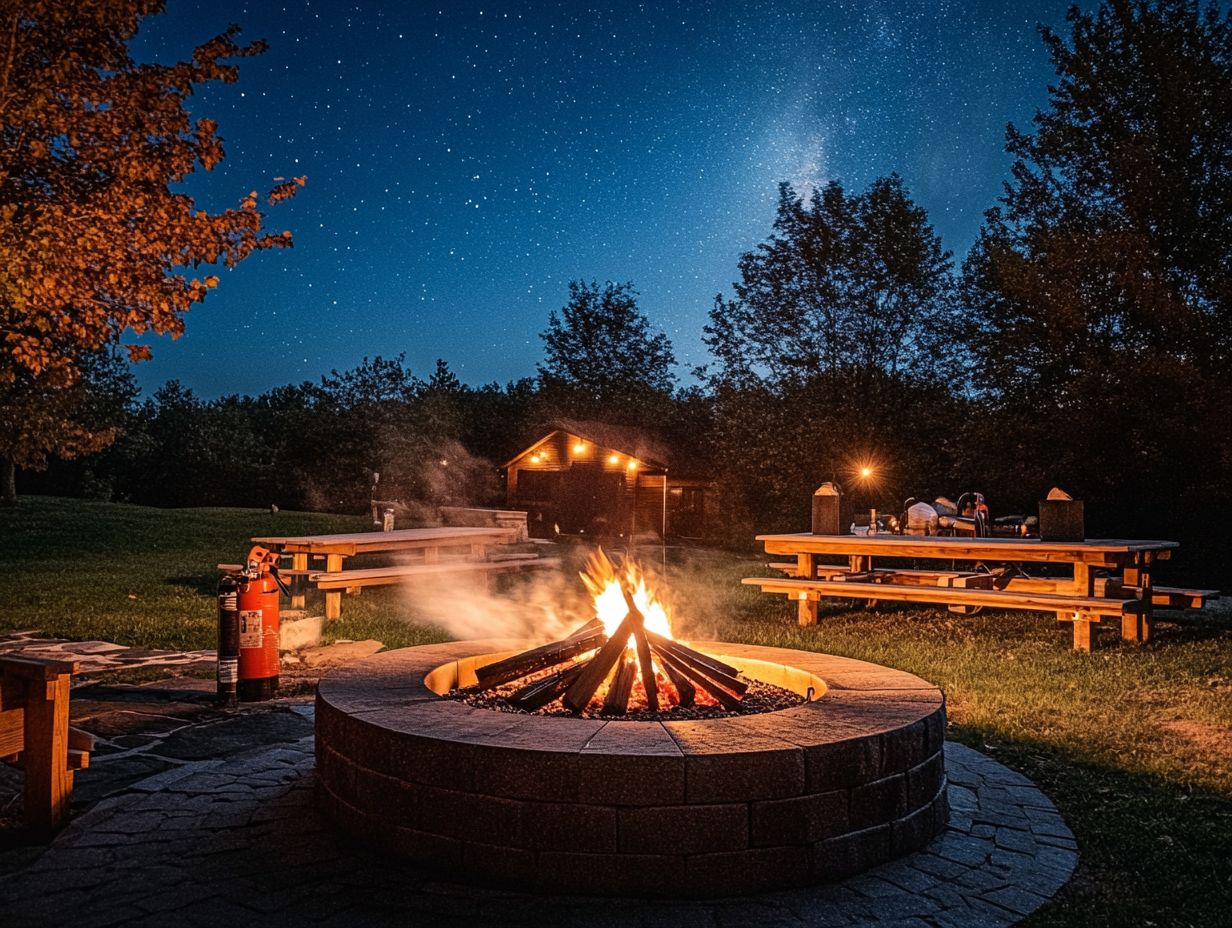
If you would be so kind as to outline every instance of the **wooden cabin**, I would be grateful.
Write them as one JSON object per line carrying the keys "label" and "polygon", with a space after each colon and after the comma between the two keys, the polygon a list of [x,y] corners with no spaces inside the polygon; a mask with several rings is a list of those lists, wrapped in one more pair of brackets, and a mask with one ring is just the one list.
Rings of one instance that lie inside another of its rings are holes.
{"label": "wooden cabin", "polygon": [[645,430],[591,421],[564,419],[550,422],[543,436],[504,465],[507,506],[527,511],[530,534],[540,537],[567,534],[627,537],[633,535],[701,538],[707,527],[707,507],[714,499],[711,481],[677,459],[662,441]]}

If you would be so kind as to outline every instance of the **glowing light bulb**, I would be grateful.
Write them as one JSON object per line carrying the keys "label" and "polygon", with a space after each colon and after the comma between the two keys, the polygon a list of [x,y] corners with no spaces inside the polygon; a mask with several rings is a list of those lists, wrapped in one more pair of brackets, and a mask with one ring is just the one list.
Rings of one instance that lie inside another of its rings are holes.
{"label": "glowing light bulb", "polygon": [[615,454],[611,454],[608,459],[609,464],[616,465],[619,461],[619,456]]}

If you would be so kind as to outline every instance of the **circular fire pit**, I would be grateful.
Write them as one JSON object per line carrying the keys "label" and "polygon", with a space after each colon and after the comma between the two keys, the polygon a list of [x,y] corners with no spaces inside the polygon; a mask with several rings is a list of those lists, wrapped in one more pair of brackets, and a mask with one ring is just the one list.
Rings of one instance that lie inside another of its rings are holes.
{"label": "circular fire pit", "polygon": [[469,641],[397,650],[346,666],[322,680],[317,694],[316,745],[320,805],[327,815],[356,838],[455,876],[555,892],[643,895],[727,895],[838,879],[919,848],[943,828],[948,814],[943,763],[944,703],[940,690],[912,675],[865,662],[809,652],[712,642],[693,645],[750,676],[810,697],[805,704],[776,712],[693,721],[621,721],[496,712],[440,697],[454,687],[474,684],[476,668],[516,653],[517,642]]}

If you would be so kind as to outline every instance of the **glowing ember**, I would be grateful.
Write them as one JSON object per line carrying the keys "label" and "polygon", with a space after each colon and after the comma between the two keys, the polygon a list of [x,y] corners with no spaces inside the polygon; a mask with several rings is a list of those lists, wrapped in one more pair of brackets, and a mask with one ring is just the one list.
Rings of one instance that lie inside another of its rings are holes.
{"label": "glowing ember", "polygon": [[[665,606],[655,599],[653,593],[647,586],[645,575],[631,557],[626,557],[621,568],[622,577],[618,576],[617,569],[600,547],[588,560],[585,572],[581,573],[582,580],[594,598],[595,615],[603,622],[605,635],[611,637],[617,630],[629,611],[621,587],[621,578],[632,592],[634,602],[645,618],[645,629],[667,638],[672,638],[671,625]],[[634,648],[633,640],[631,636],[626,647]]]}

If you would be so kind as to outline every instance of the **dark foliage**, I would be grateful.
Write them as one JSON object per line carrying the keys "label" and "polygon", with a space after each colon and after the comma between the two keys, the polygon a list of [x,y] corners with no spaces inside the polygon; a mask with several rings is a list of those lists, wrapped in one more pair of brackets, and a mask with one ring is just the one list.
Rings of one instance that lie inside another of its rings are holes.
{"label": "dark foliage", "polygon": [[1232,396],[1232,276],[1232,25],[1213,3],[1109,1],[1090,13],[1071,10],[1069,37],[1041,30],[1058,74],[1047,109],[1036,115],[1032,133],[1009,127],[1006,148],[1017,158],[1000,207],[990,211],[979,241],[964,264],[964,299],[974,312],[971,346],[986,404],[998,427],[972,448],[975,463],[993,487],[1011,497],[1053,481],[1088,499],[1088,527],[1099,532],[1184,534],[1231,510],[1232,418],[1227,412]]}
{"label": "dark foliage", "polygon": [[137,394],[136,385],[128,366],[113,350],[85,352],[76,359],[76,374],[70,378],[44,371],[36,374],[24,369],[14,369],[10,380],[0,377],[0,503],[11,505],[17,502],[16,468],[43,472],[52,458],[69,459],[91,454],[108,447],[124,430],[130,407]]}
{"label": "dark foliage", "polygon": [[669,405],[675,381],[672,370],[675,360],[670,341],[665,334],[652,332],[649,321],[637,306],[637,293],[632,284],[607,282],[601,288],[596,282],[572,281],[569,285],[569,300],[559,313],[551,312],[546,330],[540,335],[545,345],[545,361],[538,367],[544,405],[554,413],[634,425],[653,425],[660,422]]}
{"label": "dark foliage", "polygon": [[741,258],[735,300],[717,297],[706,331],[707,344],[718,362],[702,372],[715,403],[714,451],[724,463],[726,508],[742,515],[734,530],[747,534],[750,527],[787,528],[805,524],[810,495],[821,481],[836,478],[855,491],[850,475],[864,461],[877,461],[877,484],[860,488],[863,504],[925,491],[924,481],[948,478],[955,450],[950,443],[960,411],[960,355],[946,344],[955,337],[950,257],[897,176],[877,180],[864,193],[848,194],[834,181],[805,201],[784,183],[772,234],[767,241]]}

